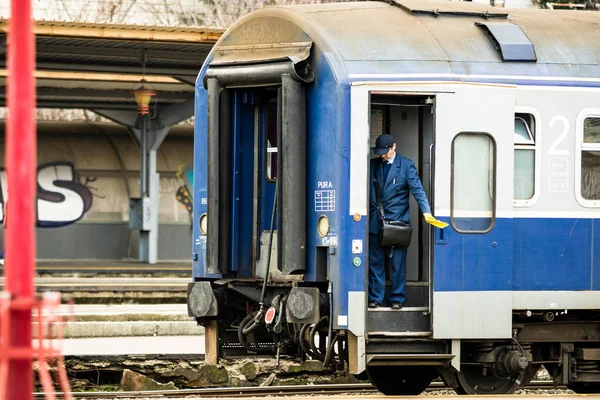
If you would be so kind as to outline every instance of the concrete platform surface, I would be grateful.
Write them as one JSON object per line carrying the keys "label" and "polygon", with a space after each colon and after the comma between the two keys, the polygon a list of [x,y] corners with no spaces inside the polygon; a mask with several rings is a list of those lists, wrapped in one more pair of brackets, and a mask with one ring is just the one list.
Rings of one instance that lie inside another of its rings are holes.
{"label": "concrete platform surface", "polygon": [[67,317],[74,316],[79,320],[83,319],[90,320],[91,318],[102,319],[105,317],[113,317],[117,318],[121,316],[131,316],[135,315],[142,316],[180,316],[184,315],[187,319],[187,304],[112,304],[76,304],[72,305],[66,304],[62,304],[57,311],[59,315]]}
{"label": "concrete platform surface", "polygon": [[65,339],[60,342],[55,342],[57,347],[62,349],[64,355],[68,356],[101,355],[147,355],[170,354],[204,354],[204,336],[158,336],[156,337],[125,337]]}
{"label": "concrete platform surface", "polygon": [[198,336],[204,334],[204,327],[198,325],[193,321],[133,321],[131,322],[69,322],[65,324],[63,331],[63,338],[100,338],[121,337],[166,336]]}
{"label": "concrete platform surface", "polygon": [[[63,330],[63,338],[98,338],[142,336],[198,336],[204,334],[204,328],[198,325],[187,313],[187,308],[186,304],[118,305],[67,305],[63,304],[57,310],[57,314],[66,319]],[[37,324],[34,322],[34,333],[37,332]]]}

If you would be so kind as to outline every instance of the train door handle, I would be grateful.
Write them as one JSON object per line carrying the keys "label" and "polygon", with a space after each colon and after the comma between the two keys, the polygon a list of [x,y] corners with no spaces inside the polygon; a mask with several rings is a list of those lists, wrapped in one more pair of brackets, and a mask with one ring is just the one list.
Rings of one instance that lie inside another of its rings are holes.
{"label": "train door handle", "polygon": [[445,232],[446,229],[442,229],[435,227],[434,226],[435,234],[435,243],[440,245],[444,245],[447,244],[447,240]]}

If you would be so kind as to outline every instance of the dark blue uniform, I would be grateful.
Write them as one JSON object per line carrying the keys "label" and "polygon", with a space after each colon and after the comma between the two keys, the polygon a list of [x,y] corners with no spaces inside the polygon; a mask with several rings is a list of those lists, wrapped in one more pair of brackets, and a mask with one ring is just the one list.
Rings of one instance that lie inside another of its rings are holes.
{"label": "dark blue uniform", "polygon": [[[385,258],[389,253],[390,248],[384,248],[379,244],[378,237],[381,226],[381,221],[374,180],[377,173],[377,179],[382,189],[382,200],[386,220],[410,222],[409,199],[409,191],[414,195],[422,213],[431,213],[428,201],[413,161],[396,154],[394,161],[389,167],[389,172],[385,170],[385,162],[381,158],[371,159],[370,164],[370,215],[369,230],[370,234],[369,243],[369,302],[376,302],[382,305],[385,288]],[[390,261],[392,285],[392,291],[389,298],[389,302],[403,303],[405,299],[406,263],[407,248],[394,248]],[[386,172],[388,176],[383,179]]]}

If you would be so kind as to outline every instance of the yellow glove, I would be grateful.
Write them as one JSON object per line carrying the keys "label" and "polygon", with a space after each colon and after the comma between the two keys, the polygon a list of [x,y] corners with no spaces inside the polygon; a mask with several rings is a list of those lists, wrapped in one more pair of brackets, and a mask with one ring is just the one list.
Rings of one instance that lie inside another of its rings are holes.
{"label": "yellow glove", "polygon": [[443,229],[448,226],[448,224],[444,222],[438,220],[429,213],[424,213],[423,215],[426,222],[432,225],[441,229]]}

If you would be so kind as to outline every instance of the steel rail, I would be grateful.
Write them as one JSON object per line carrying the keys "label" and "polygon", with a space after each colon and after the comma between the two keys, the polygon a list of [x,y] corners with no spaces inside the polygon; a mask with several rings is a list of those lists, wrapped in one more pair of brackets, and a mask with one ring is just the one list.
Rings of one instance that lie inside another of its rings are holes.
{"label": "steel rail", "polygon": [[[72,393],[72,398],[96,398],[109,399],[159,397],[167,398],[191,396],[209,397],[254,397],[272,395],[288,396],[306,394],[324,394],[328,395],[360,392],[373,393],[378,391],[369,383],[361,383],[357,384],[333,384],[299,385],[243,387],[211,388],[166,390],[103,392],[78,392]],[[533,381],[528,385],[521,388],[524,389],[533,390],[540,389],[565,389],[561,386],[554,387],[552,381]],[[441,382],[433,382],[426,391],[432,392],[451,389]],[[45,399],[45,392],[33,393],[36,400]],[[56,393],[57,398],[63,399],[64,393]]]}

